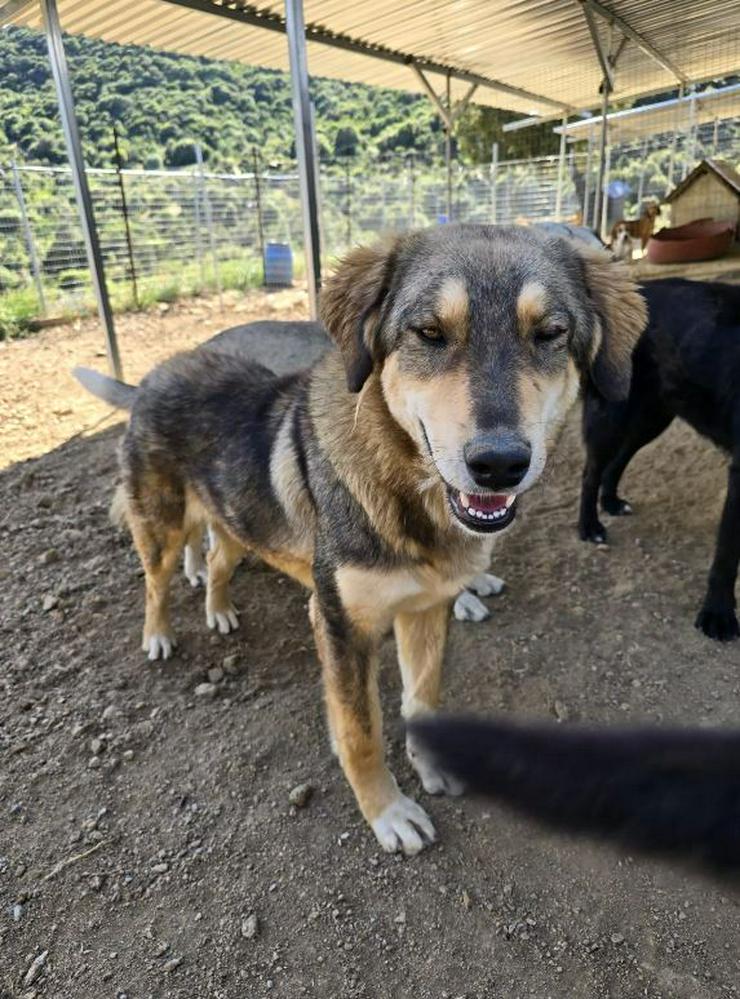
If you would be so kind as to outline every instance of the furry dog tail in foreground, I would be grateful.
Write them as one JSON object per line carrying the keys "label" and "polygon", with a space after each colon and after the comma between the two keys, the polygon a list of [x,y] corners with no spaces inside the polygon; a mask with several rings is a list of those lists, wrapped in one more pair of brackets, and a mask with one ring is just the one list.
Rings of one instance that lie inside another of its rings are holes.
{"label": "furry dog tail in foreground", "polygon": [[656,853],[673,853],[719,867],[740,867],[740,730],[714,731],[703,729],[591,729],[541,724],[514,724],[502,721],[442,716],[412,723],[408,728],[416,741],[433,756],[438,765],[463,781],[471,791],[503,801],[551,826],[569,831],[616,840],[623,845]]}
{"label": "furry dog tail in foreground", "polygon": [[107,376],[93,370],[78,366],[73,369],[72,373],[79,383],[88,391],[105,402],[116,408],[127,410],[132,408],[137,391],[136,387]]}

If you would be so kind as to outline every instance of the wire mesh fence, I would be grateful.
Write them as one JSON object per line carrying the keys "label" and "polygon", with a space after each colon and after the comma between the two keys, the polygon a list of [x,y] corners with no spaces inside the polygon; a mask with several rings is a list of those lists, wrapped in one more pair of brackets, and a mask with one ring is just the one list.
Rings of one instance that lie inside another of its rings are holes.
{"label": "wire mesh fence", "polygon": [[[208,289],[251,286],[262,282],[263,250],[267,242],[292,246],[296,277],[302,273],[302,219],[297,173],[256,170],[247,174],[215,174],[197,166],[179,171],[88,170],[110,292],[115,306],[121,308]],[[42,314],[76,313],[90,306],[93,293],[68,169],[9,165],[0,166],[0,301],[12,295],[23,297],[31,313]],[[321,167],[322,247],[329,259],[387,229],[400,230],[447,221],[447,182],[443,163],[422,162],[417,155],[369,164],[349,159]],[[459,221],[507,223],[561,218],[593,222],[598,163],[594,143],[589,153],[582,143],[567,154],[561,176],[558,157],[503,161],[484,166],[452,165],[452,218]],[[721,156],[736,165],[740,157],[740,126],[737,120],[706,124],[684,133],[667,133],[610,147],[607,180],[612,214],[634,216],[647,198],[660,198],[704,156]]]}

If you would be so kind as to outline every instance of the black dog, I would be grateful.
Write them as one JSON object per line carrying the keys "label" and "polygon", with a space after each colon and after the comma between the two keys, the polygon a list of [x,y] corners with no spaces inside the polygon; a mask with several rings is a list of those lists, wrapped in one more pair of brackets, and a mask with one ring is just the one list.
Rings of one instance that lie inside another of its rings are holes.
{"label": "black dog", "polygon": [[740,868],[740,730],[634,728],[601,730],[541,723],[514,723],[505,720],[436,716],[410,723],[414,739],[438,765],[474,792],[507,804],[549,826],[573,833],[615,841],[630,849],[677,856],[714,868]]}
{"label": "black dog", "polygon": [[630,505],[616,494],[619,481],[634,453],[661,434],[678,415],[730,455],[728,488],[706,595],[695,625],[710,637],[724,642],[740,636],[734,593],[740,555],[740,287],[670,278],[647,283],[642,290],[649,307],[649,323],[634,352],[631,391],[624,402],[607,401],[590,385],[585,388],[583,422],[587,459],[583,475],[579,528],[581,539],[601,544],[606,542],[606,530],[598,519],[597,500],[600,488],[602,509],[614,516],[632,513]]}

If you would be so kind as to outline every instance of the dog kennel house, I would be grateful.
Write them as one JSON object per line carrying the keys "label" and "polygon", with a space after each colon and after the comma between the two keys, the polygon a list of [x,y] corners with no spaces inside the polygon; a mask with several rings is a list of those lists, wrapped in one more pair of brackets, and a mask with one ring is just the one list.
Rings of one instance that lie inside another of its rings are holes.
{"label": "dog kennel house", "polygon": [[735,226],[737,235],[740,231],[740,174],[725,162],[706,158],[664,199],[670,206],[672,228],[682,226],[700,219],[710,219],[717,222],[732,222]]}

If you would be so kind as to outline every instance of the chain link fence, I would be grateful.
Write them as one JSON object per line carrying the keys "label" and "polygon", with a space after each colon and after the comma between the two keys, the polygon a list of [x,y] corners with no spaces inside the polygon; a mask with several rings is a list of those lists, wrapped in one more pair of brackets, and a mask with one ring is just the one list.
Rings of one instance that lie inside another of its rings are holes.
{"label": "chain link fence", "polygon": [[[268,171],[237,175],[215,174],[197,167],[179,171],[88,170],[111,296],[118,309],[205,290],[248,287],[262,283],[264,243],[288,243],[293,249],[296,277],[302,276],[302,219],[297,174]],[[92,305],[92,291],[70,174],[67,169],[0,164],[0,307],[15,296],[35,316],[79,313]],[[444,165],[429,163],[414,155],[369,165],[350,159],[321,167],[322,246],[327,260],[387,229],[401,230],[447,220],[447,187]],[[458,221],[507,223],[557,218],[578,219],[586,206],[586,222],[594,218],[593,193],[596,188],[597,154],[569,151],[559,191],[559,157],[503,161],[480,167],[453,165],[452,216]],[[660,198],[704,156],[721,156],[736,165],[740,157],[740,130],[737,121],[698,128],[691,136],[664,135],[610,149],[608,177],[612,213],[634,215],[646,198]]]}

